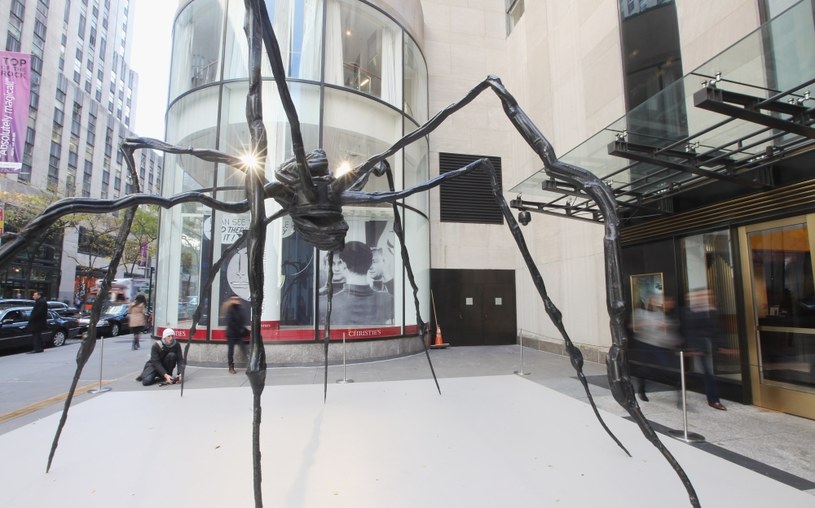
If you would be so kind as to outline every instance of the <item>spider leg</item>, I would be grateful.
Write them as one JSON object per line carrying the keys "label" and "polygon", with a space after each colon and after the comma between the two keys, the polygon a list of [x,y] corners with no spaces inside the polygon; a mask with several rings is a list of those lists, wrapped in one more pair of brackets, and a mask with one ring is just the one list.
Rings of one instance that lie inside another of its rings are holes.
{"label": "spider leg", "polygon": [[[102,307],[115,275],[118,266],[125,250],[125,243],[130,231],[137,207],[135,204],[126,210],[115,244],[117,246],[111,258],[108,270],[103,280],[99,294],[92,307],[89,331],[82,341],[76,357],[77,366],[65,401],[60,419],[50,449],[45,472],[49,472],[68,414],[82,371],[95,348],[96,340],[96,323],[98,322]],[[134,183],[136,192],[140,191],[138,176],[131,152],[120,148],[124,155]]]}
{"label": "spider leg", "polygon": [[[394,215],[394,232],[399,239],[401,255],[412,289],[414,303],[417,323],[419,330],[419,336],[438,392],[441,394],[440,386],[432,362],[427,344],[427,324],[422,320],[418,296],[418,289],[410,261],[409,253],[405,242],[404,231],[397,203],[394,201],[392,204]],[[393,175],[390,166],[386,160],[381,163],[385,168],[385,174],[387,178],[389,189],[394,192],[395,187]]]}
{"label": "spider leg", "polygon": [[324,350],[324,403],[327,399],[328,371],[328,354],[330,338],[330,329],[333,299],[333,263],[334,251],[328,251],[328,257],[327,264],[328,268],[327,281],[327,295],[326,302],[327,302],[324,326],[324,334],[323,338]]}
{"label": "spider leg", "polygon": [[[425,124],[402,138],[385,151],[370,158],[356,169],[363,173],[412,142],[429,135],[448,117],[471,102],[482,92],[489,88],[497,95],[509,120],[542,161],[547,174],[571,183],[588,194],[598,204],[604,219],[604,246],[606,265],[606,292],[612,342],[606,360],[610,388],[615,399],[633,418],[645,436],[663,455],[683,482],[692,505],[699,506],[697,495],[687,475],[672,455],[664,446],[642,413],[636,400],[628,371],[627,344],[623,326],[625,307],[623,288],[619,239],[619,223],[614,196],[609,188],[598,178],[587,170],[559,161],[551,144],[520,107],[515,99],[496,76],[489,76],[478,84],[461,99],[442,110]],[[422,184],[400,192],[367,194],[348,189],[342,194],[344,203],[384,202],[403,197],[439,184],[449,175],[454,178],[457,171],[451,171]],[[582,366],[582,358],[574,356],[570,350],[573,367]],[[527,262],[531,271],[534,263]],[[457,172],[466,172],[466,166]]]}
{"label": "spider leg", "polygon": [[587,380],[582,370],[583,364],[582,354],[578,348],[574,346],[562,322],[562,315],[549,297],[542,277],[534,262],[518,225],[504,198],[493,167],[487,159],[479,159],[459,169],[442,174],[425,183],[402,191],[367,193],[355,191],[346,191],[343,195],[343,202],[359,203],[390,202],[439,185],[446,180],[464,175],[480,168],[484,169],[490,176],[493,194],[498,204],[530,272],[534,283],[544,303],[545,309],[550,318],[558,329],[563,339],[573,367],[576,371],[579,380],[583,386],[591,406],[597,418],[601,425],[623,451],[630,456],[629,452],[609,429],[600,415],[589,389]]}

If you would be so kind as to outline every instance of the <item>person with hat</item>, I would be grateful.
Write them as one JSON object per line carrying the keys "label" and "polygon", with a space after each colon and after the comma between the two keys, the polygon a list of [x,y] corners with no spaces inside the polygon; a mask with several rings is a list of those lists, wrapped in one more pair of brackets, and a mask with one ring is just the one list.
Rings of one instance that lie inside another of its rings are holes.
{"label": "person with hat", "polygon": [[[144,386],[148,386],[160,381],[164,384],[174,384],[180,382],[184,363],[181,347],[179,342],[175,340],[175,330],[168,328],[162,332],[162,338],[151,346],[150,359],[145,363],[142,374],[136,378],[136,381],[141,382]],[[174,368],[178,374],[174,378],[172,375]]]}

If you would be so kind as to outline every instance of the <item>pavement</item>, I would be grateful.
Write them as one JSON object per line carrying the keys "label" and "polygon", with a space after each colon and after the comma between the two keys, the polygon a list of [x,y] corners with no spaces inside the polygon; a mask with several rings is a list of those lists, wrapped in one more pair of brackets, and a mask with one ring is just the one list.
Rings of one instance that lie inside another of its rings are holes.
{"label": "pavement", "polygon": [[[374,362],[329,366],[327,400],[323,402],[323,367],[269,367],[263,398],[262,440],[265,506],[504,506],[518,503],[549,506],[689,506],[688,497],[678,478],[610,394],[603,365],[587,362],[584,367],[594,401],[610,427],[634,456],[627,458],[600,428],[567,358],[516,346],[450,347],[429,351],[442,390],[439,397],[424,354]],[[0,417],[0,506],[154,506],[156,472],[172,472],[173,493],[163,500],[178,506],[252,506],[251,433],[252,395],[245,374],[230,375],[225,368],[187,367],[183,398],[179,386],[145,387],[134,381],[143,362],[140,357],[95,383],[89,378],[81,380],[49,474],[43,470],[63,404],[60,393],[7,410]],[[691,478],[703,506],[815,506],[815,421],[724,400],[728,411],[711,410],[702,394],[688,393],[687,432],[705,437],[702,443],[687,443],[668,434],[684,434],[684,418],[675,388],[649,382],[649,402],[640,402],[644,414]],[[31,369],[53,367],[53,349],[41,355],[20,355]],[[114,348],[128,346],[124,339],[104,353],[116,359]],[[111,390],[92,394],[88,389],[102,386]]]}

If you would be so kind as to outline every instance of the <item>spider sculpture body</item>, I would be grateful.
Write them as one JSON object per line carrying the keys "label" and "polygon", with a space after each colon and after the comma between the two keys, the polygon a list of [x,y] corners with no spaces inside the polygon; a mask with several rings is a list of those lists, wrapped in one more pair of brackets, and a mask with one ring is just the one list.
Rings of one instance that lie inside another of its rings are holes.
{"label": "spider sculpture body", "polygon": [[[492,191],[526,264],[548,314],[562,336],[572,364],[602,427],[627,454],[626,450],[603,422],[589,391],[580,350],[572,343],[563,324],[561,314],[546,292],[544,281],[527,247],[520,229],[504,197],[493,166],[485,158],[407,189],[396,191],[386,159],[411,143],[430,134],[450,116],[488,89],[495,93],[512,125],[540,158],[548,175],[573,185],[595,200],[604,217],[607,303],[613,342],[606,359],[610,387],[616,401],[625,408],[651,443],[658,448],[684,484],[692,506],[700,506],[694,488],[681,466],[661,442],[638,407],[628,371],[626,338],[623,331],[624,303],[622,289],[617,213],[612,191],[589,171],[558,161],[551,145],[496,76],[490,76],[416,130],[346,174],[336,178],[329,171],[325,153],[319,149],[305,155],[298,117],[286,84],[286,74],[264,0],[245,0],[246,13],[244,27],[249,45],[250,80],[245,112],[250,131],[253,163],[214,150],[181,148],[154,139],[130,138],[121,146],[137,192],[118,200],[70,198],[59,201],[0,248],[0,266],[9,262],[31,238],[40,234],[59,217],[72,213],[109,213],[113,210],[127,210],[115,253],[92,312],[91,327],[77,354],[77,368],[51,449],[47,469],[51,464],[81,372],[94,349],[96,336],[95,324],[121,257],[136,205],[152,204],[167,208],[193,201],[228,214],[250,212],[250,228],[214,264],[203,290],[208,293],[223,260],[244,244],[248,249],[252,314],[248,376],[253,394],[253,487],[256,507],[261,507],[260,399],[266,376],[265,350],[260,332],[260,320],[263,298],[263,259],[266,229],[271,221],[289,214],[296,229],[308,243],[331,254],[343,248],[348,226],[343,217],[342,205],[392,203],[394,211],[394,231],[401,242],[401,254],[413,291],[420,337],[429,361],[426,343],[427,328],[419,312],[417,290],[405,245],[397,201],[439,185],[444,181],[475,171],[485,171],[490,175]],[[222,202],[202,192],[190,192],[168,197],[144,194],[139,191],[133,152],[146,147],[173,154],[185,154],[245,171],[246,201]],[[291,128],[293,156],[275,172],[276,181],[266,181],[263,170],[267,153],[266,134],[262,116],[260,63],[265,47],[283,106]],[[362,190],[369,177],[387,175],[391,191],[369,193]],[[326,375],[332,292],[329,287],[325,329]],[[264,202],[273,198],[281,207],[281,211],[266,218]],[[204,304],[202,300],[194,314],[189,336],[193,335]]]}

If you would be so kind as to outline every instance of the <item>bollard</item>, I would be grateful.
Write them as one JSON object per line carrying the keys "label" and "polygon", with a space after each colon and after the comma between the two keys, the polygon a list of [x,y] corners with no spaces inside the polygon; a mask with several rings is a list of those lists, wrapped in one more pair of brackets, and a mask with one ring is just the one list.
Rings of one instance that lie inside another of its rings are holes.
{"label": "bollard", "polygon": [[105,338],[103,336],[100,340],[100,365],[99,384],[99,388],[88,391],[94,394],[107,392],[111,390],[111,387],[102,387],[102,371],[103,367],[104,347]]}
{"label": "bollard", "polygon": [[336,383],[341,384],[354,383],[353,379],[347,378],[347,374],[346,351],[346,334],[344,331],[343,336],[343,378],[336,381]]}
{"label": "bollard", "polygon": [[519,329],[519,333],[520,357],[520,369],[515,371],[514,370],[514,374],[522,376],[530,375],[530,373],[524,371],[524,355],[523,338],[522,329]]}
{"label": "bollard", "polygon": [[685,378],[684,357],[684,352],[680,350],[680,367],[681,385],[682,407],[684,425],[682,430],[671,429],[668,433],[671,437],[689,443],[702,442],[706,439],[701,435],[696,433],[688,432],[687,411]]}

